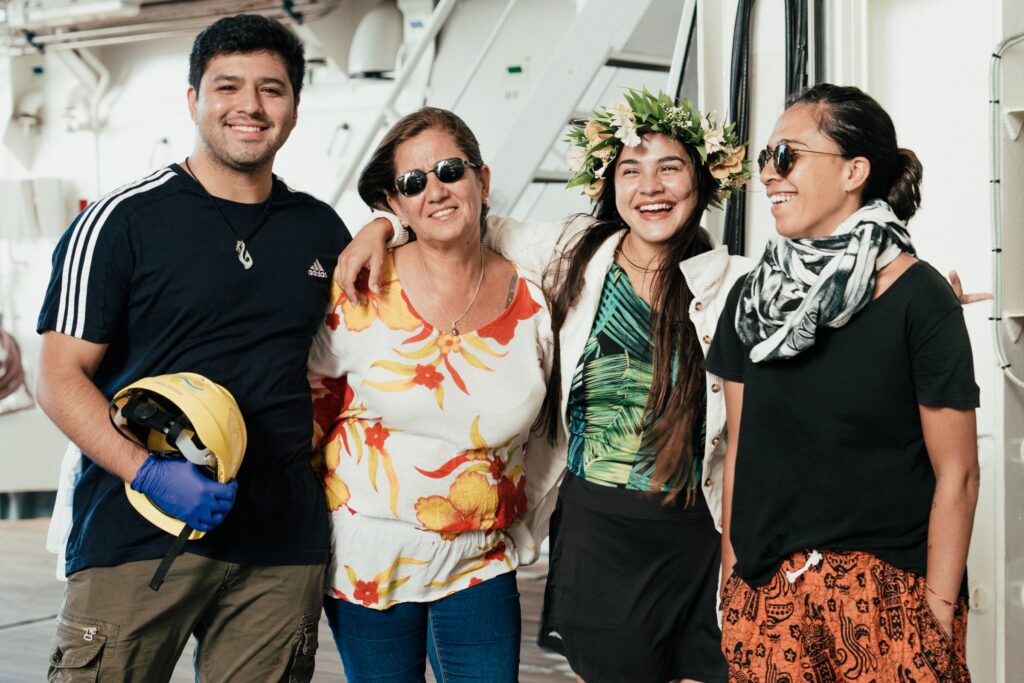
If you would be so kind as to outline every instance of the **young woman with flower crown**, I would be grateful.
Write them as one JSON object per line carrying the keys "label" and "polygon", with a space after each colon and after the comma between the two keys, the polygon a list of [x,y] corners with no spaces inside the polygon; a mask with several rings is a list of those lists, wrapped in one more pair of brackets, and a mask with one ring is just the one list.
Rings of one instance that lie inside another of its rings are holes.
{"label": "young woman with flower crown", "polygon": [[759,161],[778,234],[752,272],[730,291],[705,367],[724,378],[730,438],[726,457],[723,562],[723,643],[731,680],[967,682],[965,566],[978,490],[975,412],[979,398],[961,301],[937,271],[917,258],[905,225],[920,204],[921,165],[912,151],[898,148],[892,120],[876,101],[856,88],[819,84],[796,96],[780,119]]}
{"label": "young woman with flower crown", "polygon": [[[625,103],[597,110],[587,123],[574,126],[569,138],[576,148],[572,186],[582,186],[595,203],[591,216],[570,218],[564,225],[523,225],[507,219],[489,218],[485,243],[544,280],[555,338],[554,365],[540,422],[569,467],[557,494],[557,532],[552,537],[544,629],[557,631],[572,668],[586,682],[695,680],[707,683],[726,680],[716,614],[725,416],[721,378],[701,369],[727,290],[752,265],[745,258],[729,256],[699,225],[706,208],[719,205],[747,179],[742,149],[731,130],[694,111],[686,100],[677,107],[667,96],[629,91]],[[337,276],[353,300],[360,295],[353,283],[364,264],[371,263],[370,282],[376,281],[385,238],[393,226],[383,220],[366,226],[339,262]],[[553,493],[544,500],[530,500],[535,515],[549,514],[556,501]],[[543,485],[527,488],[543,496]]]}

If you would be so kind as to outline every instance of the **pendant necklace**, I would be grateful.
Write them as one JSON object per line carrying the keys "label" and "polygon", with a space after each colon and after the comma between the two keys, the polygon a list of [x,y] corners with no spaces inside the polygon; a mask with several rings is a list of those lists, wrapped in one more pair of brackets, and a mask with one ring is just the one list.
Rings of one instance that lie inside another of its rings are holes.
{"label": "pendant necklace", "polygon": [[[451,325],[450,334],[457,337],[460,333],[456,324],[467,314],[479,295],[481,288],[484,275],[484,260],[483,247],[481,243],[480,252],[480,273],[475,292],[471,300],[465,309],[459,316],[454,318],[449,314],[442,301],[439,295],[437,301],[441,309],[449,320]],[[430,286],[433,290],[438,291],[423,259],[421,250],[417,248],[417,255],[422,269]]]}
{"label": "pendant necklace", "polygon": [[246,240],[252,240],[263,226],[269,213],[273,197],[273,181],[271,191],[261,214],[254,227],[248,237],[243,239],[227,219],[213,197],[207,190],[189,164],[189,157],[185,158],[185,166],[188,172],[200,187],[218,215],[223,224],[236,239],[235,249],[239,262],[245,270],[251,269],[254,262],[246,244]]}

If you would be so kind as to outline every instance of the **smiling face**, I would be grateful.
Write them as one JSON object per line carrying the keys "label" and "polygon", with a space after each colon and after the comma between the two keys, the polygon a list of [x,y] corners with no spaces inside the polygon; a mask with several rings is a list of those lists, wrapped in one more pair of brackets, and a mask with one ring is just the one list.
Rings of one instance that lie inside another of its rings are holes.
{"label": "smiling face", "polygon": [[775,219],[777,232],[784,237],[795,239],[830,235],[840,223],[860,208],[862,189],[870,171],[870,164],[863,156],[851,159],[823,154],[799,153],[802,149],[839,155],[842,151],[833,140],[819,130],[816,105],[796,104],[785,111],[778,121],[768,144],[773,148],[783,142],[787,143],[796,155],[785,178],[780,176],[773,162],[767,163],[759,175],[772,206],[771,213]]}
{"label": "smiling face", "polygon": [[630,229],[630,235],[651,247],[659,249],[681,229],[693,212],[698,200],[693,164],[682,142],[659,133],[643,135],[641,144],[635,147],[623,147],[615,166],[615,205],[619,214]]}
{"label": "smiling face", "polygon": [[293,92],[284,62],[278,54],[264,51],[218,55],[209,61],[200,81],[199,91],[189,88],[188,99],[191,118],[195,121],[205,154],[213,161],[236,171],[253,172],[271,164],[275,154],[288,138],[296,123],[298,101]]}
{"label": "smiling face", "polygon": [[[467,239],[474,235],[479,239],[481,212],[489,190],[490,169],[485,165],[478,170],[467,166],[463,178],[447,184],[438,179],[436,173],[428,173],[426,188],[416,196],[408,197],[398,193],[389,196],[389,201],[396,214],[415,230],[419,239],[440,242]],[[439,128],[430,128],[401,143],[395,150],[393,165],[396,177],[413,170],[431,171],[439,161],[452,158],[468,158],[449,132]]]}

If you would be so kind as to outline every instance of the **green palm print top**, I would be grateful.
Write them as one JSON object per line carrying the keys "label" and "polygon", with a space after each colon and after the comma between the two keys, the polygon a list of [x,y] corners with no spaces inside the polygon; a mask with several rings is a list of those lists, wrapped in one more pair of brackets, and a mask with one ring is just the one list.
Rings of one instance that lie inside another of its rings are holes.
{"label": "green palm print top", "polygon": [[[568,403],[569,428],[568,449],[568,468],[575,475],[594,483],[636,490],[649,490],[655,459],[649,449],[642,447],[644,434],[649,425],[644,414],[652,383],[652,349],[650,341],[651,308],[634,290],[625,271],[614,262],[605,279],[595,321],[572,381]],[[694,436],[694,482],[700,481],[705,429],[705,397]]]}

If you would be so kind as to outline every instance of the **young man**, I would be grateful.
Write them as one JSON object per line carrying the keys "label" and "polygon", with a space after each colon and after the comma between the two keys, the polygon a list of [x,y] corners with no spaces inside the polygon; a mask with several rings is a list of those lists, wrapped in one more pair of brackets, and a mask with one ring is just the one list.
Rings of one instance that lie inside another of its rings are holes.
{"label": "young man", "polygon": [[[273,158],[295,125],[304,68],[303,47],[281,24],[260,16],[241,15],[216,21],[196,38],[190,60],[188,105],[198,131],[190,157],[116,190],[81,212],[57,246],[51,281],[38,326],[43,338],[38,398],[45,411],[81,450],[81,472],[73,492],[72,523],[66,547],[67,592],[50,661],[50,680],[75,680],[154,681],[167,681],[191,633],[196,636],[196,679],[206,681],[309,680],[312,674],[328,544],[328,518],[322,490],[310,466],[312,413],[306,370],[308,348],[325,310],[335,258],[351,237],[330,206],[292,190],[272,175]],[[118,434],[108,420],[108,402],[115,392],[140,378],[176,372],[196,372],[224,386],[237,400],[248,430],[248,449],[234,485],[206,480],[187,462],[156,458]],[[147,585],[173,538],[144,519],[126,500],[124,482],[208,534],[187,544],[157,593]]]}

